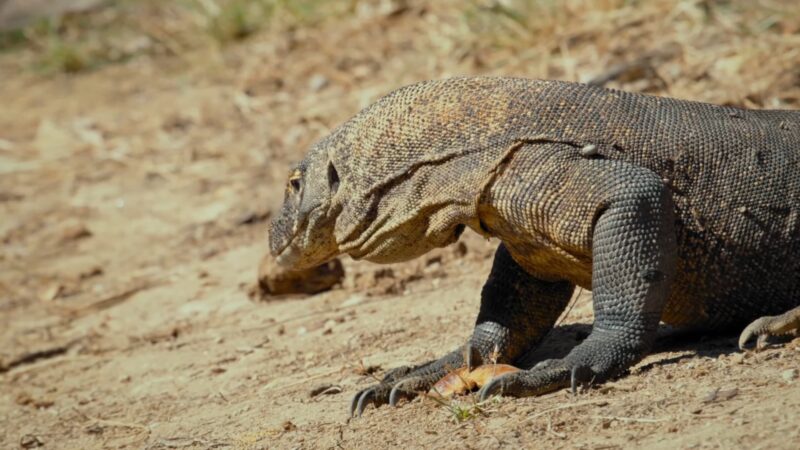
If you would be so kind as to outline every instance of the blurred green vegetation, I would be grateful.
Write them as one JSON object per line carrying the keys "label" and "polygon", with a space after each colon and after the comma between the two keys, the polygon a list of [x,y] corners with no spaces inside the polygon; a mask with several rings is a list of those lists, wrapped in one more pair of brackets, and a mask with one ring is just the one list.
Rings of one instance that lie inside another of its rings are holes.
{"label": "blurred green vegetation", "polygon": [[126,60],[139,55],[178,54],[185,51],[203,47],[224,45],[245,39],[257,32],[271,28],[281,29],[311,25],[351,12],[356,6],[357,0],[338,1],[328,0],[178,0],[166,2],[155,0],[113,0],[101,8],[92,11],[39,19],[23,28],[0,32],[0,52],[31,51],[34,55],[33,68],[46,72],[63,72],[72,73]]}
{"label": "blurred green vegetation", "polygon": [[[32,68],[48,73],[77,72],[127,60],[142,55],[178,55],[188,50],[229,45],[246,39],[264,30],[282,30],[317,25],[327,21],[343,20],[355,14],[361,4],[378,4],[379,0],[110,0],[105,6],[86,12],[41,19],[20,29],[0,32],[0,52],[27,51],[32,55]],[[464,23],[464,35],[458,37],[461,43],[472,43],[472,48],[506,48],[522,50],[553,41],[559,34],[572,33],[588,36],[602,32],[612,33],[606,20],[618,13],[635,20],[636,12],[648,2],[640,0],[468,0],[436,3],[438,8],[447,10]],[[671,20],[682,20],[695,29],[716,20],[732,32],[746,34],[799,32],[800,26],[800,0],[674,0],[665,12],[674,16]]]}

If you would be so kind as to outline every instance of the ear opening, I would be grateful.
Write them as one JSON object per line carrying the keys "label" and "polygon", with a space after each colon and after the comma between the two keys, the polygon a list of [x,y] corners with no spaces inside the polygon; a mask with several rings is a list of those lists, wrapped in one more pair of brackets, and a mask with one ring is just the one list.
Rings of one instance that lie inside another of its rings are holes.
{"label": "ear opening", "polygon": [[329,162],[327,174],[328,182],[330,190],[331,195],[334,195],[338,191],[340,180],[338,173],[335,167],[332,162]]}

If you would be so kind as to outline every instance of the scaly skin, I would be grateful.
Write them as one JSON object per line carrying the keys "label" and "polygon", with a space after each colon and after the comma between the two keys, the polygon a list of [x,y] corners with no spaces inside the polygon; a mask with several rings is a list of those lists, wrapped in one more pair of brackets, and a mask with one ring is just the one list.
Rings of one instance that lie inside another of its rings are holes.
{"label": "scaly skin", "polygon": [[[481,399],[497,393],[518,396],[536,395],[578,383],[599,382],[619,375],[649,352],[659,320],[675,326],[719,330],[740,328],[762,316],[781,314],[800,305],[800,191],[800,113],[791,111],[754,111],[622,92],[577,84],[506,78],[460,78],[415,84],[393,92],[354,117],[314,146],[290,177],[284,205],[271,227],[270,245],[280,264],[297,268],[313,266],[342,253],[380,263],[405,261],[456,241],[465,227],[502,241],[481,297],[481,307],[474,333],[465,346],[436,361],[391,371],[381,383],[356,395],[350,412],[360,414],[368,404],[380,405],[426,391],[451,369],[483,363],[497,355],[500,363],[512,363],[540,342],[565,306],[574,286],[593,290],[595,321],[591,335],[562,359],[544,361],[527,370],[499,376],[481,388]],[[796,310],[774,319],[758,319],[742,336],[783,333],[798,327]]]}

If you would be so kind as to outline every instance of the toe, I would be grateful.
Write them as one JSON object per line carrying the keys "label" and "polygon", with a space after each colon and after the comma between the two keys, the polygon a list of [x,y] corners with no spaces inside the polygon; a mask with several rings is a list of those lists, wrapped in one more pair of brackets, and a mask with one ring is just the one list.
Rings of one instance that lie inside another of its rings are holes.
{"label": "toe", "polygon": [[409,379],[403,380],[394,385],[390,392],[389,399],[389,406],[397,406],[398,401],[402,398],[411,399],[416,396],[416,392],[407,388],[418,380],[411,378],[413,379]]}
{"label": "toe", "polygon": [[570,372],[570,379],[571,391],[573,395],[577,394],[577,386],[579,385],[586,386],[592,383],[594,379],[594,374],[590,367],[584,366],[574,366]]}
{"label": "toe", "polygon": [[369,388],[364,391],[358,396],[358,400],[355,412],[358,417],[361,417],[365,408],[371,403],[373,403],[376,395],[376,388]]}
{"label": "toe", "polygon": [[507,382],[511,380],[515,376],[514,372],[504,375],[493,378],[484,385],[479,392],[479,401],[482,402],[487,400],[495,395],[501,395],[504,393]]}
{"label": "toe", "polygon": [[755,336],[759,336],[763,334],[765,327],[765,318],[763,317],[754,321],[747,326],[742,332],[739,338],[738,344],[740,349],[743,350],[745,349],[745,345],[751,338]]}

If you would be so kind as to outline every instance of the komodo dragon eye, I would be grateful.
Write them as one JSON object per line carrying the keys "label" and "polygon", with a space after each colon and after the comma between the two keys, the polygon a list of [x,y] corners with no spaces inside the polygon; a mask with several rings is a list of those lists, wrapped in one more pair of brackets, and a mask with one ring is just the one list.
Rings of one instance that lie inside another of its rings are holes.
{"label": "komodo dragon eye", "polygon": [[293,192],[299,192],[301,188],[302,184],[302,175],[300,171],[296,171],[292,173],[289,179],[289,186]]}
{"label": "komodo dragon eye", "polygon": [[328,171],[327,176],[331,195],[334,195],[337,191],[340,183],[340,179],[337,171],[335,167],[331,161],[328,166]]}

